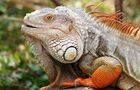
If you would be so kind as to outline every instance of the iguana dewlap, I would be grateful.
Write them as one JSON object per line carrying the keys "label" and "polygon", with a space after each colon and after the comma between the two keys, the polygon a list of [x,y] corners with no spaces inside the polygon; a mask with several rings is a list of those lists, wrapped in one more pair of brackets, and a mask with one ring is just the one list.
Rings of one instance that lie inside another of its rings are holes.
{"label": "iguana dewlap", "polygon": [[[84,74],[88,75],[88,78],[83,79],[79,77],[75,80],[71,79],[65,81],[58,84],[62,87],[81,86],[86,86],[96,88],[103,88],[113,84],[118,87],[122,89],[126,89],[139,90],[140,88],[140,42],[139,44],[140,36],[140,32],[139,28],[134,28],[130,26],[115,20],[113,16],[105,16],[91,17],[81,9],[69,8],[63,6],[59,6],[54,9],[49,8],[45,8],[37,10],[25,16],[24,21],[25,24],[22,27],[22,31],[28,39],[27,40],[34,45],[33,51],[43,65],[50,79],[53,83],[56,79],[56,73],[58,77],[58,72],[63,71],[61,66],[68,66],[72,64],[77,64]],[[74,74],[71,76],[76,77],[74,68],[69,71]],[[62,70],[57,70],[59,66]],[[59,62],[61,65],[57,65]]]}

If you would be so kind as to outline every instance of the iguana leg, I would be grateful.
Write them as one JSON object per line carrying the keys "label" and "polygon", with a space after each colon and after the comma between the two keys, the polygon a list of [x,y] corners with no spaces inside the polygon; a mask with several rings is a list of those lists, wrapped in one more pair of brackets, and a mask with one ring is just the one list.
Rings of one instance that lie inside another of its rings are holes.
{"label": "iguana leg", "polygon": [[117,85],[120,89],[125,90],[140,90],[140,83],[131,77],[126,74],[127,73],[122,73],[118,81],[117,80]]}
{"label": "iguana leg", "polygon": [[94,55],[92,55],[88,53],[88,54],[83,57],[82,58],[81,62],[79,64],[80,69],[85,73],[86,73],[86,74],[91,76],[93,72],[93,68],[91,67],[93,62],[93,61],[97,58],[92,56]]}
{"label": "iguana leg", "polygon": [[95,59],[95,61],[93,63],[93,68],[94,72],[93,73],[89,78],[83,79],[82,78],[78,78],[73,82],[69,81],[71,82],[67,82],[61,83],[61,87],[70,86],[86,86],[96,88],[103,88],[108,86],[112,84],[114,80],[118,78],[122,70],[121,64],[115,59],[111,57],[102,57]]}

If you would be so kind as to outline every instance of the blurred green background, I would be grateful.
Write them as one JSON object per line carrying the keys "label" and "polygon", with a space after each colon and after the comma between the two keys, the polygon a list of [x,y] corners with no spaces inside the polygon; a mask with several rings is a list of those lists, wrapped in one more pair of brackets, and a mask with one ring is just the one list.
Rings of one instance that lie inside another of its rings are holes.
{"label": "blurred green background", "polygon": [[[61,0],[61,3],[60,0],[0,0],[0,90],[39,90],[40,87],[49,84],[48,79],[47,81],[47,76],[39,64],[36,63],[36,59],[31,52],[31,50],[27,43],[26,43],[24,38],[20,30],[22,24],[22,20],[24,16],[28,13],[40,8],[45,7],[50,7],[54,8],[58,5],[62,4],[68,7],[78,7],[83,8],[85,5],[93,3],[100,4],[98,3],[105,2],[96,10],[103,12],[109,13],[113,13],[114,11],[114,0]],[[134,24],[134,26],[136,26],[140,25],[140,1],[138,0],[124,0],[124,5],[123,3],[124,9],[124,19],[129,22]]]}

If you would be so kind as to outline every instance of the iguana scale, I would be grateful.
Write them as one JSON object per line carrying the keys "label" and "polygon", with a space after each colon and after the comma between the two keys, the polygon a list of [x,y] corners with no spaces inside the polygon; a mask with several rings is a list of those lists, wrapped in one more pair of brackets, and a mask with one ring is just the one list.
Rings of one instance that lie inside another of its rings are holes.
{"label": "iguana scale", "polygon": [[[140,90],[140,52],[140,42],[139,44],[140,36],[140,32],[139,28],[133,28],[131,25],[125,24],[116,20],[116,14],[111,16],[107,15],[99,15],[92,17],[81,9],[73,8],[68,8],[63,6],[59,6],[54,9],[50,8],[45,8],[37,10],[31,13],[26,15],[24,19],[24,24],[22,27],[22,31],[29,42],[33,48],[33,52],[37,57],[42,64],[46,71],[51,82],[49,86],[42,88],[45,90],[58,86],[62,87],[81,86],[85,86],[95,88],[103,88],[108,86],[113,85],[126,90],[130,89],[135,90]],[[95,14],[93,11],[91,14]]]}

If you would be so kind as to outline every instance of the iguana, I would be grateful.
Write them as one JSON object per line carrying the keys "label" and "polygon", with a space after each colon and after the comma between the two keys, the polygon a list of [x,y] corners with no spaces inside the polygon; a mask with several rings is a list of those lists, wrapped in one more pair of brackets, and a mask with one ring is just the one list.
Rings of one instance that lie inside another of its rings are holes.
{"label": "iguana", "polygon": [[[140,52],[140,42],[139,44],[140,36],[140,32],[139,28],[135,28],[130,25],[120,22],[114,18],[115,15],[111,16],[107,15],[100,15],[92,17],[87,13],[81,9],[77,8],[68,8],[64,6],[59,6],[53,9],[51,8],[45,8],[37,10],[31,13],[26,15],[24,19],[24,24],[21,29],[27,39],[33,48],[33,52],[39,60],[43,65],[51,83],[50,85],[43,88],[45,90],[47,90],[57,86],[64,87],[81,86],[85,86],[93,88],[103,88],[111,85],[119,87],[120,89],[131,90],[140,90]],[[94,11],[92,14],[94,15]]]}

